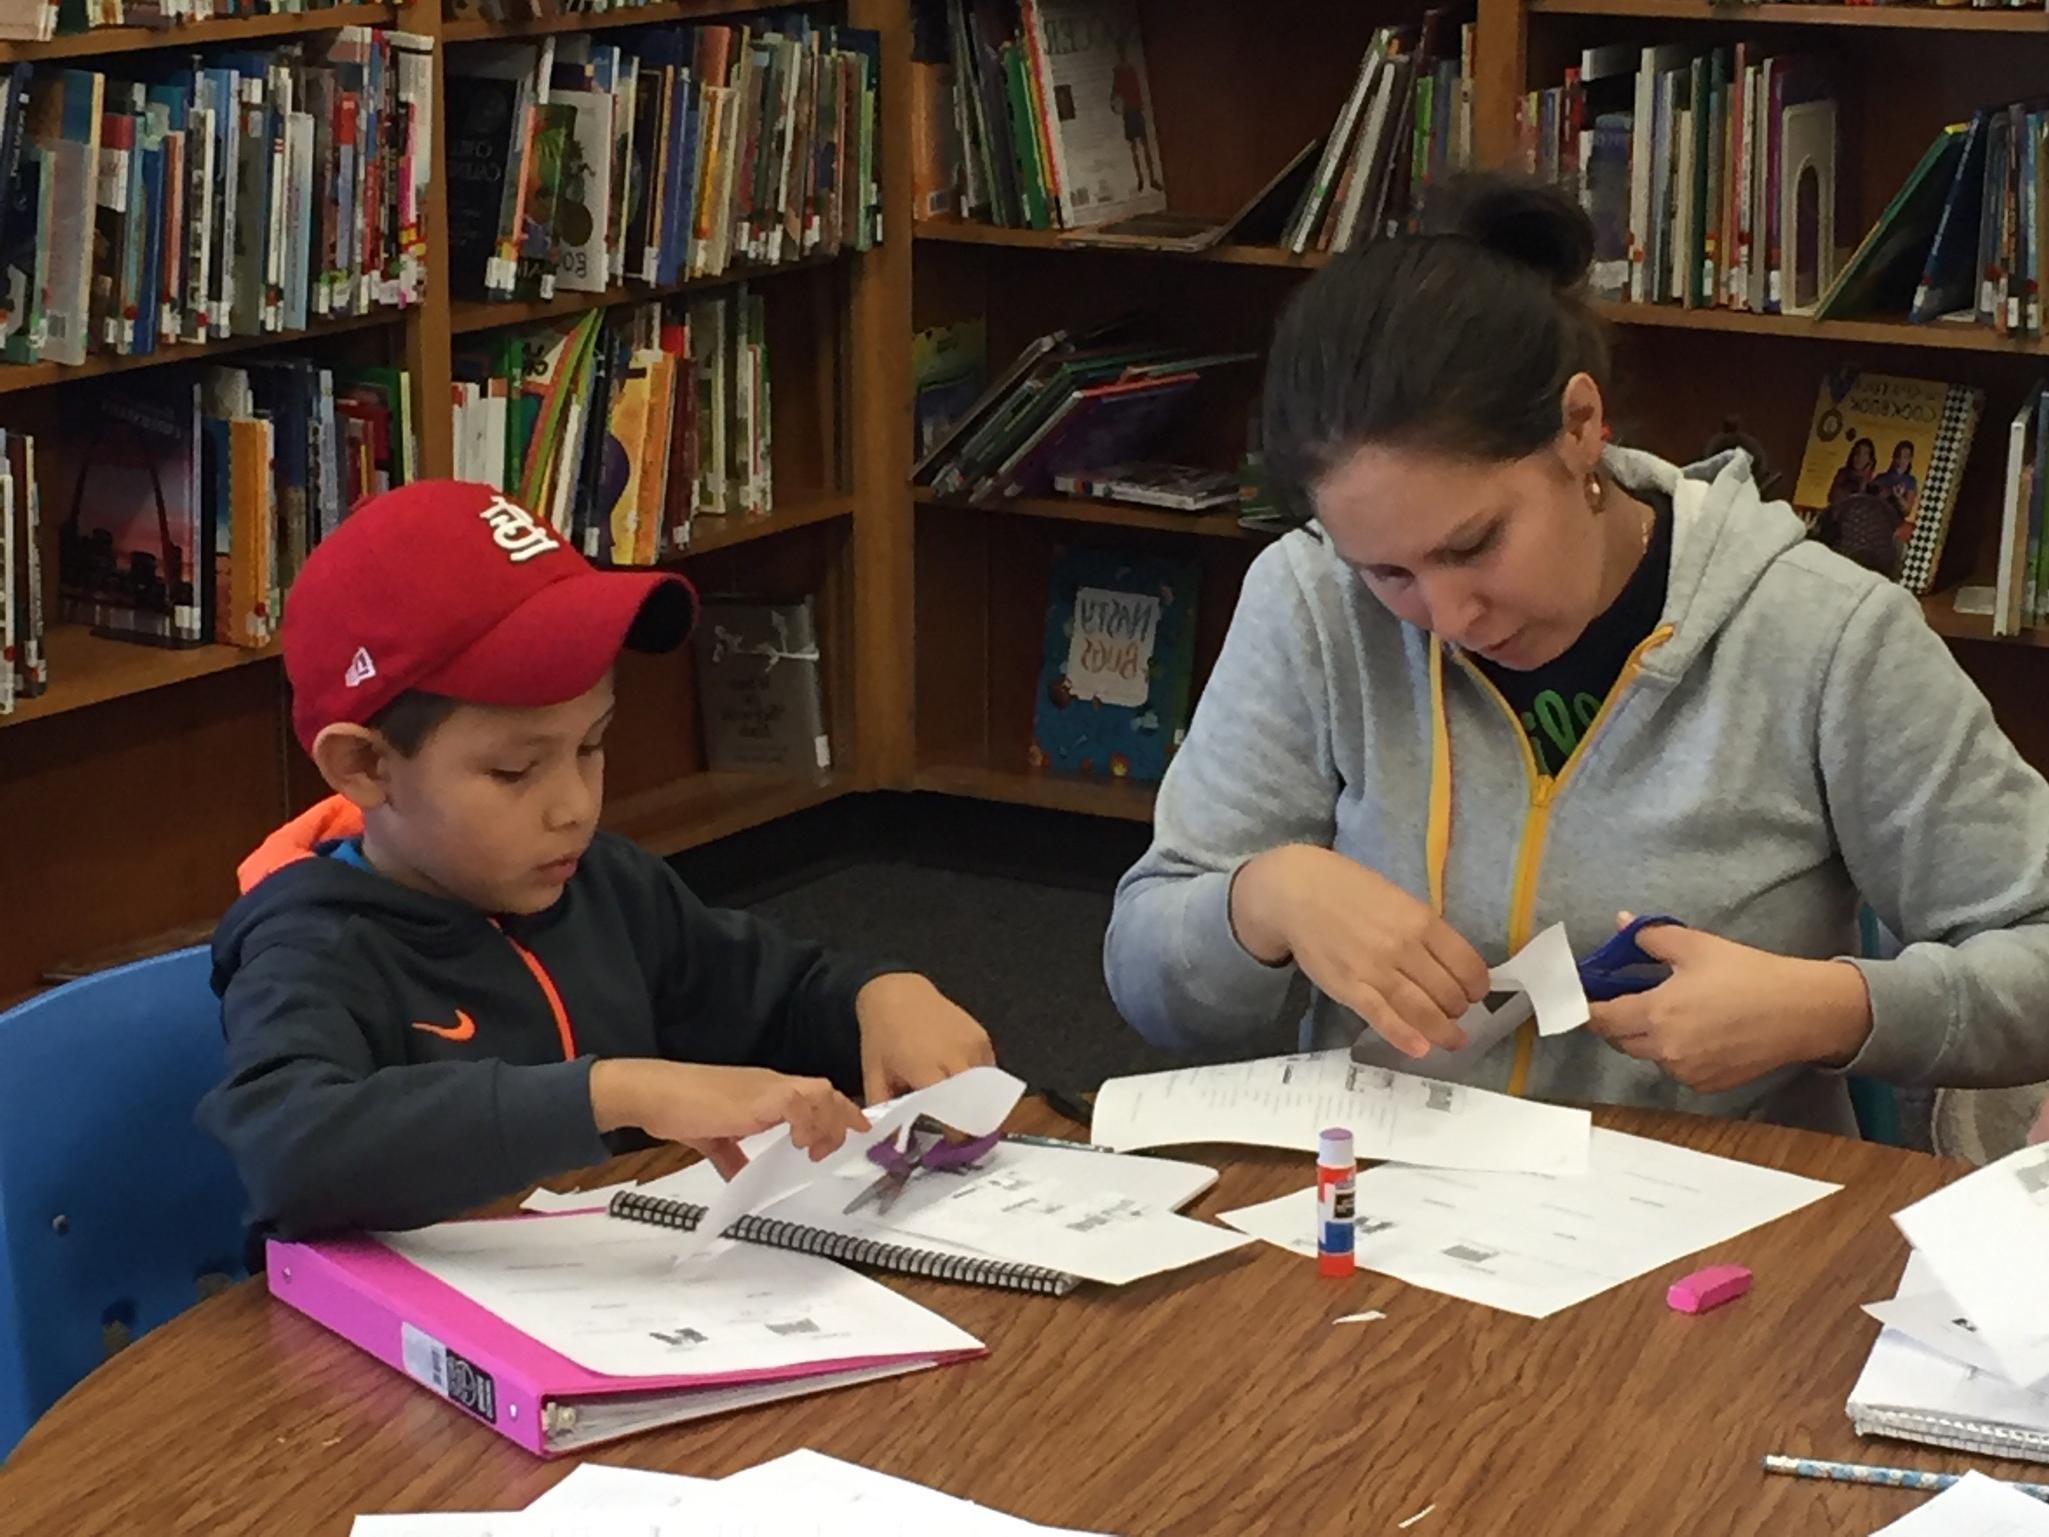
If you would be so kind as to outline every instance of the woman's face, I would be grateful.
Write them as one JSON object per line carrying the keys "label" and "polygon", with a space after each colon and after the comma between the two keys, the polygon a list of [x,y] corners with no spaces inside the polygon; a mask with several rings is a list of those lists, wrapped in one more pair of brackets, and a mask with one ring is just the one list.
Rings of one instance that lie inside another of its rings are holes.
{"label": "woman's face", "polygon": [[1604,572],[1604,520],[1591,510],[1584,474],[1567,460],[1576,450],[1570,434],[1561,445],[1508,462],[1468,462],[1419,451],[1377,446],[1362,447],[1313,487],[1318,518],[1337,551],[1393,614],[1504,667],[1527,671],[1557,658],[1572,644],[1599,610]]}
{"label": "woman's face", "polygon": [[1913,458],[1912,445],[1903,443],[1895,448],[1890,467],[1893,473],[1905,473],[1911,469]]}
{"label": "woman's face", "polygon": [[1869,440],[1860,439],[1853,446],[1850,462],[1852,468],[1859,471],[1868,472],[1875,468],[1875,449]]}

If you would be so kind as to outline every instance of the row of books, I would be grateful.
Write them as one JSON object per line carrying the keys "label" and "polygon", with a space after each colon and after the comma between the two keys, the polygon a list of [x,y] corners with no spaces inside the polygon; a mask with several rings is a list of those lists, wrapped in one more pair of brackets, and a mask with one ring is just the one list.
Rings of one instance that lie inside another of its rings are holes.
{"label": "row of books", "polygon": [[3,71],[5,116],[0,118],[0,266],[5,272],[0,352],[9,363],[81,363],[89,353],[148,354],[168,344],[304,329],[312,320],[416,303],[424,273],[423,195],[431,175],[432,41],[414,34],[351,26],[317,42],[140,61],[128,77],[18,63]]}
{"label": "row of books", "polygon": [[74,35],[102,28],[129,26],[170,28],[190,22],[255,15],[300,14],[332,8],[342,0],[19,0],[0,9],[0,40],[15,42],[43,42],[60,35]]}
{"label": "row of books", "polygon": [[1430,188],[1469,164],[1472,141],[1474,25],[1466,22],[1453,35],[1451,21],[1442,9],[1430,8],[1417,25],[1376,28],[1352,88],[1320,150],[1314,171],[1286,224],[1281,243],[1294,252],[1347,250],[1377,235],[1391,235],[1417,226]]}
{"label": "row of books", "polygon": [[454,422],[457,475],[496,486],[542,515],[590,559],[621,565],[650,565],[689,547],[694,519],[701,514],[762,517],[773,507],[771,400],[765,300],[742,285],[729,292],[687,300],[626,305],[536,327],[493,333],[455,358]]}
{"label": "row of books", "polygon": [[49,677],[39,530],[41,517],[34,436],[0,428],[0,715],[12,713],[18,699],[36,698],[46,690]]}
{"label": "row of books", "polygon": [[63,506],[57,534],[61,617],[105,635],[165,645],[225,644],[258,649],[273,641],[290,586],[308,553],[360,499],[410,479],[417,461],[410,376],[392,368],[337,369],[303,359],[272,359],[243,365],[184,370],[143,390],[95,391],[87,419],[65,434],[63,458],[49,483]]}
{"label": "row of books", "polygon": [[[948,144],[938,157],[958,178],[952,189],[960,215],[1020,229],[1087,228],[1165,210],[1167,198],[1136,0],[945,0],[946,37],[925,50],[945,71],[914,88],[930,92],[930,108],[917,115],[926,136],[944,133]],[[933,188],[920,214],[942,213],[945,191]]]}
{"label": "row of books", "polygon": [[2041,380],[2034,384],[2010,424],[1999,544],[1992,598],[1992,634],[2004,637],[2049,623],[2049,542],[2044,539],[2045,499],[2049,499],[2049,388]]}
{"label": "row of books", "polygon": [[2045,206],[2049,206],[2049,112],[2039,100],[1980,108],[1967,122],[1944,125],[1846,264],[1840,280],[1819,311],[1825,316],[1904,312],[1911,322],[1973,323],[2006,335],[2040,338]]}
{"label": "row of books", "polygon": [[606,42],[579,33],[532,43],[459,46],[448,55],[451,286],[456,294],[482,298],[551,298],[557,288],[598,293],[627,280],[663,286],[725,273],[736,263],[766,265],[872,246],[882,235],[878,155],[879,36],[871,31],[817,24],[800,12],[721,25],[652,28]]}
{"label": "row of books", "polygon": [[1818,58],[1769,52],[1745,42],[1706,51],[1683,44],[1589,48],[1556,88],[1531,92],[1518,102],[1518,134],[1525,170],[1579,187],[1597,234],[1592,289],[1603,298],[1787,314],[1814,314],[1834,279],[1837,115],[1830,75]]}
{"label": "row of books", "polygon": [[1056,330],[1034,340],[973,404],[948,421],[913,468],[912,480],[940,497],[961,498],[978,505],[1053,492],[1062,477],[1137,461],[1157,449],[1187,398],[1207,376],[1257,360],[1254,352],[1205,352],[1159,344],[1122,319],[1085,331]]}

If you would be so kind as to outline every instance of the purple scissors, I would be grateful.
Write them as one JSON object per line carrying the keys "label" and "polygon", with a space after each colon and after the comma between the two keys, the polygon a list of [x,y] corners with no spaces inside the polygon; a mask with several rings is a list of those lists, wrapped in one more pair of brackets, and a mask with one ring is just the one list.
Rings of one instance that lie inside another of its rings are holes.
{"label": "purple scissors", "polygon": [[941,1125],[922,1116],[904,1131],[902,1147],[891,1137],[868,1148],[867,1157],[884,1171],[868,1185],[842,1210],[848,1216],[874,1203],[878,1215],[887,1214],[917,1171],[954,1172],[972,1165],[997,1145],[1001,1138],[1000,1131],[967,1141],[952,1141]]}

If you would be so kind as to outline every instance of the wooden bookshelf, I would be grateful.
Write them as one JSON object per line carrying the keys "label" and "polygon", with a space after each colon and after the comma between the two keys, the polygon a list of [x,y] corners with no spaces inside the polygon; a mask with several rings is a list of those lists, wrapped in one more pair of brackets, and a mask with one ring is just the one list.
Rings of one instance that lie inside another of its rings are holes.
{"label": "wooden bookshelf", "polygon": [[943,509],[966,516],[1016,516],[1195,535],[1203,537],[1252,540],[1265,537],[1241,525],[1236,514],[1215,512],[1187,513],[1084,498],[1062,497],[1029,497],[1009,499],[984,506],[938,498],[926,487],[915,488],[912,498],[917,505]]}
{"label": "wooden bookshelf", "polygon": [[0,715],[0,728],[21,727],[62,713],[86,708],[227,670],[270,662],[278,656],[277,648],[247,649],[224,645],[209,645],[186,649],[170,649],[97,636],[86,625],[53,623],[46,634],[51,673],[56,681],[44,695],[18,701],[12,714]]}
{"label": "wooden bookshelf", "polygon": [[693,523],[691,544],[673,559],[684,564],[706,555],[822,524],[853,517],[856,504],[848,497],[821,497],[817,499],[781,501],[765,516],[751,519],[738,516],[701,516]]}
{"label": "wooden bookshelf", "polygon": [[189,362],[207,361],[256,349],[308,344],[355,332],[398,324],[408,319],[408,310],[378,309],[366,314],[324,320],[303,330],[272,332],[163,346],[152,352],[132,355],[90,354],[78,365],[49,362],[0,367],[0,395],[78,383],[102,377]]}
{"label": "wooden bookshelf", "polygon": [[93,29],[40,42],[0,41],[0,63],[88,58],[144,51],[180,49],[222,43],[253,43],[299,34],[332,30],[349,25],[388,26],[400,24],[403,6],[371,4],[347,4],[316,10],[260,16],[221,18],[164,27],[129,26]]}
{"label": "wooden bookshelf", "polygon": [[1308,269],[1320,267],[1329,260],[1328,252],[1314,251],[1300,254],[1275,246],[1222,243],[1202,251],[1188,252],[1128,246],[1100,246],[1073,239],[1057,231],[1008,228],[956,219],[925,219],[916,222],[914,233],[918,240],[984,246],[997,246],[1046,252],[1113,254],[1232,265]]}
{"label": "wooden bookshelf", "polygon": [[1994,636],[1991,615],[1960,613],[1955,607],[1955,592],[1947,590],[1927,595],[1923,600],[1923,611],[1931,627],[1945,638],[2000,646],[2049,649],[2049,628],[2039,627],[2026,628],[2012,636]]}
{"label": "wooden bookshelf", "polygon": [[1993,353],[2030,356],[2049,355],[2044,341],[2002,336],[1989,327],[1950,321],[1914,325],[1903,320],[1825,320],[1733,310],[1605,301],[1596,306],[1609,321],[1621,325],[1920,350]]}
{"label": "wooden bookshelf", "polygon": [[[618,7],[607,10],[566,12],[537,18],[520,18],[497,21],[479,17],[442,21],[439,34],[444,42],[453,43],[487,40],[512,40],[560,34],[652,25],[700,22],[759,12],[764,7],[741,0],[661,0],[654,4]],[[788,0],[799,7],[817,5],[820,0]]]}
{"label": "wooden bookshelf", "polygon": [[452,300],[450,304],[450,331],[457,335],[509,326],[526,326],[543,320],[579,314],[616,305],[648,302],[709,291],[831,265],[846,258],[820,255],[771,265],[738,266],[716,276],[693,279],[670,285],[618,285],[599,292],[560,291],[547,300]]}
{"label": "wooden bookshelf", "polygon": [[1006,771],[971,765],[929,765],[918,770],[913,787],[927,791],[1080,814],[1149,823],[1152,818],[1155,793],[1153,785],[1111,780],[1094,780],[1018,771]]}
{"label": "wooden bookshelf", "polygon": [[1774,26],[1831,27],[1969,33],[2049,34],[2049,16],[2040,9],[1982,9],[1894,3],[1845,4],[1822,0],[1811,3],[1747,3],[1743,0],[1718,3],[1714,0],[1530,0],[1526,10],[1533,16],[1611,17],[1658,21],[1712,22],[1734,26]]}
{"label": "wooden bookshelf", "polygon": [[674,854],[824,804],[848,793],[854,784],[847,775],[825,774],[801,779],[733,773],[701,772],[680,778],[660,789],[607,805],[604,826],[663,855]]}

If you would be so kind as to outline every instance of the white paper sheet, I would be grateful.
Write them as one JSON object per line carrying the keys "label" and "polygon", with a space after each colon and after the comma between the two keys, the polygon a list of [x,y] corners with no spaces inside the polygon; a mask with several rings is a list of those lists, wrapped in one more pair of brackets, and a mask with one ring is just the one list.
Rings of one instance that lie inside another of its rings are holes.
{"label": "white paper sheet", "polygon": [[1353,1063],[1345,1048],[1112,1079],[1103,1085],[1095,1103],[1092,1139],[1120,1151],[1189,1143],[1238,1143],[1314,1152],[1324,1127],[1347,1127],[1352,1131],[1356,1156],[1435,1167],[1573,1173],[1587,1169],[1590,1114],[1585,1111]]}
{"label": "white paper sheet", "polygon": [[966,1134],[979,1136],[998,1129],[1024,1092],[1023,1081],[996,1067],[975,1067],[925,1089],[912,1092],[869,1111],[870,1132],[850,1136],[834,1154],[815,1162],[790,1140],[786,1128],[749,1160],[748,1164],[720,1188],[695,1232],[678,1234],[680,1251],[687,1254],[702,1250],[744,1215],[762,1210],[838,1168],[856,1161],[868,1168],[867,1149],[899,1133],[905,1125],[926,1114]]}
{"label": "white paper sheet", "polygon": [[2049,1505],[1972,1470],[1955,1484],[1916,1507],[1906,1515],[1875,1531],[1872,1537],[2045,1537],[2049,1532]]}
{"label": "white paper sheet", "polygon": [[2044,1309],[2045,1277],[2049,1277],[2049,1143],[2026,1147],[1964,1177],[1893,1215],[1896,1224],[1928,1265],[1944,1291],[1962,1309],[2000,1365],[2000,1374],[2021,1387],[2034,1387],[2049,1379],[2049,1313]]}
{"label": "white paper sheet", "polygon": [[837,1509],[845,1523],[839,1531],[943,1534],[947,1537],[1092,1537],[1086,1533],[1044,1526],[961,1499],[931,1488],[805,1449],[738,1472],[720,1483],[721,1491],[746,1496],[773,1489],[795,1497],[800,1503]]}
{"label": "white paper sheet", "polygon": [[637,1188],[631,1180],[584,1191],[559,1192],[538,1187],[521,1202],[521,1209],[545,1214],[605,1207],[615,1194]]}
{"label": "white paper sheet", "polygon": [[1564,924],[1553,924],[1534,937],[1521,951],[1490,970],[1490,983],[1507,998],[1491,1011],[1485,1002],[1471,1006],[1458,1021],[1468,1040],[1458,1052],[1435,1047],[1424,1057],[1411,1059],[1369,1028],[1350,1049],[1352,1060],[1424,1077],[1457,1077],[1535,1013],[1540,1036],[1560,1035],[1585,1025],[1591,1014]]}
{"label": "white paper sheet", "polygon": [[685,1510],[717,1481],[708,1479],[586,1462],[576,1465],[568,1475],[526,1507],[526,1513],[560,1517],[586,1513],[598,1513]]}
{"label": "white paper sheet", "polygon": [[[1589,1173],[1563,1177],[1386,1166],[1361,1173],[1354,1187],[1357,1265],[1435,1291],[1531,1317],[1545,1317],[1645,1273],[1792,1212],[1841,1187],[1606,1129],[1595,1129]],[[1314,1188],[1223,1215],[1220,1219],[1259,1238],[1314,1256]]]}
{"label": "white paper sheet", "polygon": [[349,1537],[683,1537],[680,1529],[665,1527],[656,1513],[622,1513],[593,1517],[534,1515],[527,1512],[489,1512],[357,1515],[352,1525]]}
{"label": "white paper sheet", "polygon": [[456,1222],[378,1238],[511,1325],[590,1370],[617,1376],[677,1375],[714,1377],[869,1357],[926,1357],[979,1347],[972,1336],[884,1285],[823,1258],[737,1243],[677,1266],[676,1232],[621,1220],[600,1212],[514,1220]]}
{"label": "white paper sheet", "polygon": [[1867,1304],[1862,1311],[1889,1327],[1957,1363],[1999,1377],[1999,1361],[1955,1302],[1939,1289]]}

